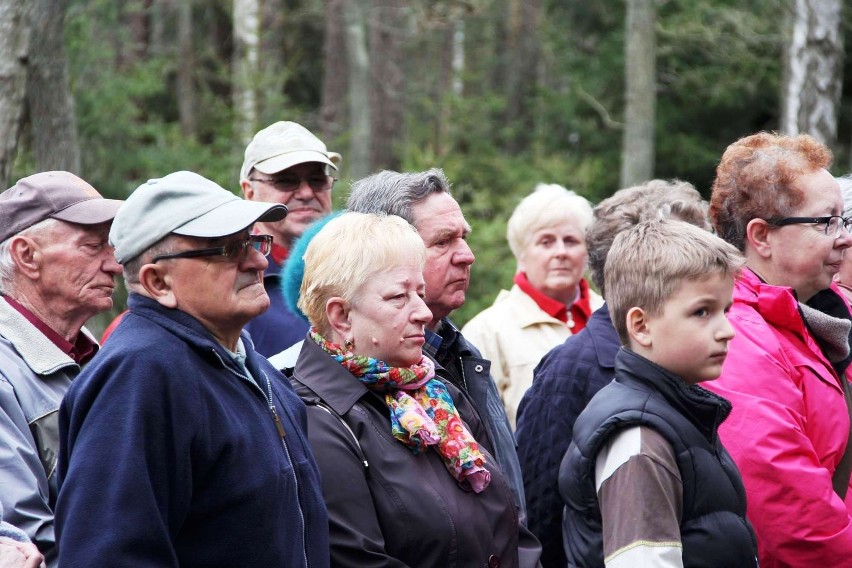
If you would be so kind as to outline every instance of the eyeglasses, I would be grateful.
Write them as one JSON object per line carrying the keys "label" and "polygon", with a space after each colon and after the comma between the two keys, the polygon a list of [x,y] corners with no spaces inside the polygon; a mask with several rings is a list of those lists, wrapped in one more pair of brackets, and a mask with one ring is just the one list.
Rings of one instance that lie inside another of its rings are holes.
{"label": "eyeglasses", "polygon": [[333,176],[322,174],[314,174],[304,177],[297,175],[286,174],[273,178],[249,178],[250,181],[266,183],[274,187],[276,190],[287,193],[295,193],[301,186],[305,181],[314,193],[320,193],[328,191],[332,188],[334,180]]}
{"label": "eyeglasses", "polygon": [[834,216],[816,217],[791,217],[767,220],[769,224],[778,227],[794,224],[812,224],[820,226],[826,235],[836,239],[841,235],[842,228],[849,232],[852,227],[852,218],[845,218],[835,215]]}
{"label": "eyeglasses", "polygon": [[156,256],[152,261],[152,263],[167,259],[209,257],[220,257],[220,260],[241,263],[246,259],[250,248],[256,250],[266,257],[271,250],[273,239],[272,235],[252,235],[245,239],[234,240],[220,247],[190,250],[160,255]]}

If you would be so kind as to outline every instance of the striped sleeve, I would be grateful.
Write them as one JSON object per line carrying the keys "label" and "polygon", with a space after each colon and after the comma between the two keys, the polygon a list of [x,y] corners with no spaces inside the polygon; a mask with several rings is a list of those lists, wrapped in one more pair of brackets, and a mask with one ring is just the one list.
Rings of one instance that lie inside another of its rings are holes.
{"label": "striped sleeve", "polygon": [[659,433],[650,428],[639,426],[622,430],[613,435],[597,456],[595,478],[602,519],[605,564],[607,568],[623,568],[639,566],[672,567],[682,568],[682,546],[680,538],[683,487],[672,447]]}

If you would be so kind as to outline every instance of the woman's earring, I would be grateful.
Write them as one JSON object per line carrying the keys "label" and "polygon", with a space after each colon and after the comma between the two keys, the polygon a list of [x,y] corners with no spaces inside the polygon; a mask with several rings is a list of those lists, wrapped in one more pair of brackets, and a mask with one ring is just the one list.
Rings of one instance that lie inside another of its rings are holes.
{"label": "woman's earring", "polygon": [[349,339],[348,338],[344,340],[344,346],[347,350],[351,350],[353,346],[353,342]]}

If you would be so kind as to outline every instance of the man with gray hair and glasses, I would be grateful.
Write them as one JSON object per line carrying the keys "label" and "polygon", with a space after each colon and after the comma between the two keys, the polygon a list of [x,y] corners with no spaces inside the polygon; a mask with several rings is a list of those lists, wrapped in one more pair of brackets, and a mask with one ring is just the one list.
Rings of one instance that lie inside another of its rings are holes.
{"label": "man with gray hair and glasses", "polygon": [[38,173],[22,179],[0,195],[0,385],[0,507],[4,512],[3,520],[23,529],[44,556],[49,567],[58,565],[54,531],[54,508],[57,496],[57,477],[55,473],[59,451],[58,412],[61,400],[74,379],[99,348],[94,338],[83,326],[88,319],[111,308],[115,276],[121,272],[106,238],[121,201],[103,198],[91,185],[69,172],[55,171]]}
{"label": "man with gray hair and glasses", "polygon": [[424,271],[426,285],[425,302],[434,317],[426,327],[426,341],[423,352],[447,371],[455,386],[467,393],[485,425],[490,443],[489,447],[514,492],[520,515],[524,519],[525,504],[523,487],[514,439],[495,383],[490,373],[490,361],[483,358],[477,348],[468,342],[447,316],[464,304],[470,277],[470,268],[475,258],[466,240],[471,230],[458,204],[450,193],[450,184],[441,169],[431,169],[425,172],[403,173],[384,171],[354,182],[347,206],[353,212],[397,214],[415,227],[426,245],[427,255]]}
{"label": "man with gray hair and glasses", "polygon": [[259,567],[328,567],[328,520],[320,489],[319,473],[307,442],[305,408],[288,383],[255,349],[242,327],[270,306],[261,278],[273,238],[251,233],[254,223],[282,220],[288,209],[280,204],[245,201],[193,172],[177,172],[141,185],[127,200],[116,217],[110,235],[116,258],[124,267],[129,309],[97,358],[73,383],[61,406],[60,492],[55,515],[62,566]]}

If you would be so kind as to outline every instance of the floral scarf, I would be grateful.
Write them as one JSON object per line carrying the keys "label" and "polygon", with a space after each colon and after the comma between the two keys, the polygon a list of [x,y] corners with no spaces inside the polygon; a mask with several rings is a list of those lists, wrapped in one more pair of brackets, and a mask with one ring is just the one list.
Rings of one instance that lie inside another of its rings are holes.
{"label": "floral scarf", "polygon": [[462,421],[445,385],[435,377],[434,363],[424,355],[420,362],[409,367],[391,367],[381,360],[355,354],[339,345],[327,340],[312,327],[309,335],[315,342],[370,390],[383,394],[390,413],[391,428],[394,438],[406,445],[416,455],[434,445],[450,474],[461,483],[467,483],[476,494],[483,491],[490,483],[490,473],[484,466],[486,459],[475,440]]}

